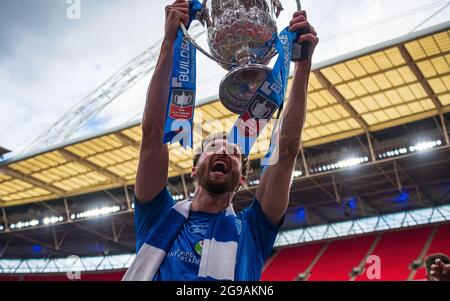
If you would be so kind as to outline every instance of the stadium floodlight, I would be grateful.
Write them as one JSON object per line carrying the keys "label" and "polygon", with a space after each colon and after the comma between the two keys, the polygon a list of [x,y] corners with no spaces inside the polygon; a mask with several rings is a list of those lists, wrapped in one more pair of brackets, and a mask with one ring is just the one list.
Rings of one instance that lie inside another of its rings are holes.
{"label": "stadium floodlight", "polygon": [[260,180],[258,179],[253,179],[255,180],[250,180],[249,183],[250,186],[255,186],[259,184]]}
{"label": "stadium floodlight", "polygon": [[401,148],[390,150],[380,154],[378,154],[378,157],[381,159],[393,157],[403,155],[407,153],[408,153],[408,149],[405,147],[401,147]]}
{"label": "stadium floodlight", "polygon": [[179,195],[174,195],[173,198],[175,201],[180,201],[186,198],[185,197],[183,194],[177,194]]}
{"label": "stadium floodlight", "polygon": [[339,161],[337,164],[339,168],[343,168],[352,167],[363,163],[368,161],[368,157],[367,156],[365,157],[354,157]]}
{"label": "stadium floodlight", "polygon": [[55,216],[50,216],[52,217],[47,217],[43,219],[43,222],[45,225],[59,223],[57,222],[62,222],[64,220],[62,216],[57,217]]}
{"label": "stadium floodlight", "polygon": [[118,206],[109,206],[111,207],[107,207],[97,208],[89,210],[76,214],[74,219],[79,219],[93,217],[108,215],[112,213],[114,213],[120,211],[120,207]]}
{"label": "stadium floodlight", "polygon": [[420,142],[414,145],[412,145],[409,147],[409,151],[412,152],[419,151],[419,152],[428,150],[436,147],[441,145],[442,143],[443,142],[439,139],[432,141],[428,141]]}
{"label": "stadium floodlight", "polygon": [[296,177],[298,177],[302,176],[303,172],[300,170],[296,170],[293,172],[293,176]]}
{"label": "stadium floodlight", "polygon": [[131,205],[131,208],[134,209],[135,209],[135,205],[134,201]]}
{"label": "stadium floodlight", "polygon": [[[352,157],[333,163],[328,163],[318,167],[310,170],[311,173],[325,172],[337,169],[347,168],[362,164],[369,161],[369,158],[366,156],[362,157]],[[301,173],[301,170],[297,172]]]}
{"label": "stadium floodlight", "polygon": [[0,231],[3,231],[4,230],[4,226],[2,225],[0,225]]}
{"label": "stadium floodlight", "polygon": [[24,221],[20,221],[16,223],[12,223],[10,226],[11,229],[19,229],[33,227],[39,225],[40,223],[39,221],[34,219],[35,220]]}

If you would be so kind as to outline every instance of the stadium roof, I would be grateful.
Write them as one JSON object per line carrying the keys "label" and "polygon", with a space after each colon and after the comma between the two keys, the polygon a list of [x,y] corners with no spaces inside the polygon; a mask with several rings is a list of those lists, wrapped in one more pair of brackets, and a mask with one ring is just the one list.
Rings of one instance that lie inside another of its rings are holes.
{"label": "stadium roof", "polygon": [[[380,130],[442,114],[450,111],[450,21],[437,26],[343,56],[314,66],[310,79],[307,120],[303,134],[304,148]],[[134,122],[95,135],[74,140],[0,163],[0,206],[9,206],[53,199],[110,188],[134,184],[140,138],[140,123]],[[203,135],[213,132],[218,124],[226,125],[226,120],[235,120],[238,116],[230,114],[215,97],[197,103],[196,120],[202,115],[204,120],[214,121],[203,126]],[[190,171],[193,151],[182,149],[179,145],[171,145],[169,175],[176,176]],[[269,136],[258,141],[251,154],[252,159],[264,155],[269,142]],[[201,135],[194,133],[194,140],[199,141]]]}

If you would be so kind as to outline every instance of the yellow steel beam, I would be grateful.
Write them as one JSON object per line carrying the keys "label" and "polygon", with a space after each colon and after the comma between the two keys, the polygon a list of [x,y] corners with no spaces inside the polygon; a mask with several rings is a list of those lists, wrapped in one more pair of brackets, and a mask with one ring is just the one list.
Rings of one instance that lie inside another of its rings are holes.
{"label": "yellow steel beam", "polygon": [[139,151],[140,145],[139,141],[135,141],[135,140],[129,137],[121,132],[116,132],[118,133],[114,133],[114,136],[124,144],[130,146],[134,147],[135,149]]}
{"label": "yellow steel beam", "polygon": [[119,176],[114,173],[95,164],[71,152],[66,149],[61,149],[57,150],[64,158],[70,162],[75,162],[84,166],[91,170],[95,171],[113,180],[115,180],[119,182],[123,182],[123,179]]}
{"label": "yellow steel beam", "polygon": [[4,167],[0,167],[0,172],[1,172],[10,176],[14,178],[19,179],[32,185],[43,189],[49,192],[51,192],[59,196],[64,196],[66,192],[56,187],[41,181],[37,179],[6,166],[2,166]]}
{"label": "yellow steel beam", "polygon": [[321,72],[320,70],[315,70],[317,71],[313,71],[320,83],[324,86],[337,101],[355,120],[365,131],[368,131],[369,126],[364,119],[360,117],[356,110],[348,103],[347,103],[345,99],[341,94],[328,80]]}
{"label": "yellow steel beam", "polygon": [[402,56],[407,63],[409,67],[414,74],[421,85],[430,99],[432,100],[432,101],[440,115],[442,111],[442,105],[426,79],[412,58],[407,50],[404,45],[399,45],[398,48]]}
{"label": "yellow steel beam", "polygon": [[[120,132],[116,133],[113,134],[120,140],[120,141],[126,145],[131,146],[137,150],[138,152],[140,148],[140,143]],[[183,173],[183,168],[180,166],[175,162],[170,162],[172,169],[174,169],[174,171],[180,173],[180,174]]]}
{"label": "yellow steel beam", "polygon": [[378,124],[373,125],[368,129],[371,131],[377,131],[397,126],[404,124],[413,122],[431,117],[438,115],[439,115],[436,109],[431,109],[433,110],[423,112],[392,120]]}
{"label": "yellow steel beam", "polygon": [[[353,78],[354,79],[345,80],[335,84],[335,85],[339,85],[339,86],[348,84],[357,80],[361,81],[362,80],[366,79],[392,71],[396,70],[403,67],[408,66],[408,62],[405,60],[402,64],[394,66],[371,73],[366,74],[366,75]],[[450,54],[450,51],[445,51],[447,52],[431,55],[433,56],[426,57],[415,61],[416,64],[418,64],[425,61],[431,60],[438,57],[444,57],[449,54]],[[319,69],[322,70],[330,68],[331,67],[325,67],[327,68]],[[317,89],[319,90],[313,91],[315,92],[320,90],[322,89]],[[361,62],[360,64],[364,67],[364,66]],[[335,64],[334,66],[330,66],[335,68]]]}

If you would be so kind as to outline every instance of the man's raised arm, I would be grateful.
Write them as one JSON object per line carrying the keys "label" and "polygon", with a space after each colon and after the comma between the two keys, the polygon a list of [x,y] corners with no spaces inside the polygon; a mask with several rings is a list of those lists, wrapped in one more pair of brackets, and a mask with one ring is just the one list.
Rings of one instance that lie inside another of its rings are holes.
{"label": "man's raised arm", "polygon": [[[311,69],[311,60],[310,60],[295,63],[294,77],[290,94],[282,115],[282,126],[280,130],[279,147],[279,155],[277,164],[268,166],[266,170],[262,176],[256,192],[256,197],[260,203],[265,214],[272,223],[277,224],[279,223],[287,208],[289,200],[289,193],[292,175],[301,144],[301,135],[306,116],[306,107],[307,91],[309,76]],[[306,12],[299,11],[295,13],[290,25],[290,31],[298,31],[301,29],[308,28],[310,33],[299,36],[299,42],[309,41],[311,45],[311,56],[318,41],[318,39],[313,27],[309,25],[306,19]]]}
{"label": "man's raised arm", "polygon": [[142,124],[142,138],[135,187],[135,195],[140,202],[149,202],[167,185],[169,157],[167,145],[163,145],[163,140],[165,117],[170,85],[170,79],[173,61],[173,48],[179,26],[181,22],[187,23],[189,19],[188,12],[188,4],[186,0],[176,0],[174,4],[166,7],[166,13],[165,34],[161,48],[161,52],[148,89]]}

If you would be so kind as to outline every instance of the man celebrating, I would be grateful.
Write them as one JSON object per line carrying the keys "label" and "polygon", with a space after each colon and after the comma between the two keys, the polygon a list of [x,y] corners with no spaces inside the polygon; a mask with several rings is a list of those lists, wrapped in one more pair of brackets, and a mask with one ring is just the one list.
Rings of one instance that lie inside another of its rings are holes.
{"label": "man celebrating", "polygon": [[[311,66],[311,59],[296,63],[291,92],[283,113],[283,124],[280,130],[278,162],[267,167],[261,178],[252,204],[238,214],[234,213],[231,203],[235,192],[246,182],[247,160],[237,145],[229,143],[223,134],[208,137],[202,144],[202,152],[195,156],[191,175],[197,184],[193,200],[176,203],[167,189],[169,157],[167,145],[163,144],[164,127],[173,58],[173,48],[180,22],[187,24],[189,20],[189,10],[187,0],[177,0],[174,4],[166,7],[165,34],[158,62],[149,86],[142,124],[142,139],[135,188],[135,222],[138,253],[134,262],[125,275],[123,280],[226,280],[249,281],[259,280],[264,262],[269,256],[288,204],[291,179],[301,143],[301,133],[305,121],[307,88]],[[314,29],[308,22],[305,11],[296,11],[289,25],[289,30],[295,32],[306,29],[309,33],[301,35],[297,42],[309,42],[311,55],[319,40]]]}

